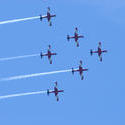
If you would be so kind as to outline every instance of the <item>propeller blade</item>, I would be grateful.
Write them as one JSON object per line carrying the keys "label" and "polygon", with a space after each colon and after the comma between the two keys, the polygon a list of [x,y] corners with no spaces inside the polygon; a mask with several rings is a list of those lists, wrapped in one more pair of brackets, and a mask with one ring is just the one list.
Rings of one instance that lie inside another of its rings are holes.
{"label": "propeller blade", "polygon": [[76,27],[75,29],[77,33],[78,29],[78,28]]}
{"label": "propeller blade", "polygon": [[59,101],[59,97],[57,95],[56,97],[57,101]]}
{"label": "propeller blade", "polygon": [[51,48],[51,45],[48,46],[50,51]]}
{"label": "propeller blade", "polygon": [[99,47],[101,47],[101,42],[99,42]]}
{"label": "propeller blade", "polygon": [[55,84],[56,88],[58,84],[56,80]]}
{"label": "propeller blade", "polygon": [[83,74],[81,77],[81,80],[85,79],[84,78]]}

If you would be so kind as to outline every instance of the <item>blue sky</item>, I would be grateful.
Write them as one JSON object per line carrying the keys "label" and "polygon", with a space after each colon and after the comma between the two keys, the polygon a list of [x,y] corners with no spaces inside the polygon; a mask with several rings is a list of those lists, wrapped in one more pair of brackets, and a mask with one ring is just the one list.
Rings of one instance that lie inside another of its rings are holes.
{"label": "blue sky", "polygon": [[[6,77],[41,72],[45,72],[71,68],[79,66],[79,60],[83,60],[83,66],[90,69],[85,74],[85,79],[81,82],[79,74],[76,73],[73,77],[71,73],[65,73],[39,77],[27,79],[4,82],[0,82],[0,95],[6,95],[11,94],[44,90],[53,88],[53,83],[58,80],[59,88],[66,90],[64,94],[60,94],[60,100],[58,103],[52,94],[49,98],[46,94],[26,96],[0,100],[0,123],[3,125],[24,125],[31,124],[29,125],[54,124],[69,124],[74,125],[79,124],[92,125],[124,125],[125,110],[124,91],[125,87],[124,82],[124,73],[125,69],[124,66],[125,62],[124,55],[125,37],[124,39],[125,19],[124,15],[125,7],[125,2],[121,0],[110,1],[106,0],[98,1],[100,0],[91,1],[93,0],[71,0],[69,1],[65,0],[61,1],[55,0],[47,1],[49,0],[26,0],[18,1],[14,0],[10,1],[4,0],[0,0],[0,21],[28,17],[37,16],[41,14],[46,14],[47,7],[50,6],[52,12],[58,16],[54,19],[52,19],[53,26],[49,28],[47,21],[45,20],[41,23],[38,19],[30,21],[16,23],[3,25],[0,25],[1,40],[0,53],[0,57],[7,57],[24,55],[29,54],[40,53],[41,50],[45,52],[50,43],[53,51],[58,53],[58,55],[52,58],[54,64],[50,65],[46,57],[42,60],[38,57],[34,57],[18,60],[0,62],[0,77]],[[66,36],[68,34],[73,34],[75,26],[79,28],[79,33],[85,35],[84,39],[79,40],[80,46],[78,49],[73,41],[67,43]],[[99,62],[97,54],[91,57],[89,51],[91,49],[97,49],[98,42],[102,40],[102,48],[108,50],[108,53],[103,55],[103,62]]]}

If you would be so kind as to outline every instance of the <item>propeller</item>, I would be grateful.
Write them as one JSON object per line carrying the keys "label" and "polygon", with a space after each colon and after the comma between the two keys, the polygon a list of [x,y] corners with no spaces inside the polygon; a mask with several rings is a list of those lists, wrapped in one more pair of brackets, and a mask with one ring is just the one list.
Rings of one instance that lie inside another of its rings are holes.
{"label": "propeller", "polygon": [[48,11],[50,11],[50,7],[48,7]]}
{"label": "propeller", "polygon": [[79,35],[78,34],[78,28],[76,26],[75,30],[75,34]]}
{"label": "propeller", "polygon": [[79,47],[79,43],[77,41],[77,47]]}
{"label": "propeller", "polygon": [[59,101],[59,97],[57,96],[56,95],[57,101]]}
{"label": "propeller", "polygon": [[75,29],[77,33],[78,29],[78,28],[76,27]]}
{"label": "propeller", "polygon": [[101,47],[101,42],[99,42],[99,47]]}
{"label": "propeller", "polygon": [[50,60],[50,64],[52,64],[52,60]]}
{"label": "propeller", "polygon": [[52,22],[51,23],[50,21],[49,26],[52,26]]}
{"label": "propeller", "polygon": [[58,84],[56,80],[55,84],[56,88]]}
{"label": "propeller", "polygon": [[100,61],[102,62],[102,57],[100,57]]}
{"label": "propeller", "polygon": [[82,61],[80,59],[80,65],[82,65]]}
{"label": "propeller", "polygon": [[81,76],[81,80],[85,79],[84,78],[84,76]]}
{"label": "propeller", "polygon": [[51,48],[51,45],[48,46],[50,51]]}

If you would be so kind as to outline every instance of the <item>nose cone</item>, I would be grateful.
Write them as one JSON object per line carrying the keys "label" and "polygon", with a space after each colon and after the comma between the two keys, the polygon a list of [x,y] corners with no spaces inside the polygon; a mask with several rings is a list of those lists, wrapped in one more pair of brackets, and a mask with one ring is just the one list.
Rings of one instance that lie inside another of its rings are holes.
{"label": "nose cone", "polygon": [[101,45],[101,42],[99,42],[99,45]]}

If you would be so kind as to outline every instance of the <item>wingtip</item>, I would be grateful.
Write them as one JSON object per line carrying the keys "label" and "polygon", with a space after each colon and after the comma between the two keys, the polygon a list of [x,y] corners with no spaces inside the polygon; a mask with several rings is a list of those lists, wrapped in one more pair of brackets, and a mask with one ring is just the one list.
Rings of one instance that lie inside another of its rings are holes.
{"label": "wingtip", "polygon": [[50,92],[49,89],[47,89],[47,93],[48,97]]}
{"label": "wingtip", "polygon": [[92,57],[93,53],[92,48],[90,51],[90,54]]}

